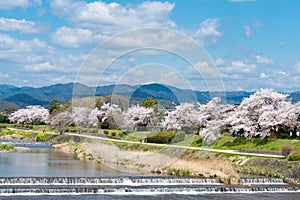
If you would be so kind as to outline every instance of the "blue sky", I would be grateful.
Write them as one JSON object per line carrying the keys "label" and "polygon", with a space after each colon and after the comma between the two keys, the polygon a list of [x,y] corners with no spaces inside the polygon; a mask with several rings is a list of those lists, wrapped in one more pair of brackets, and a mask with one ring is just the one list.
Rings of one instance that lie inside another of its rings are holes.
{"label": "blue sky", "polygon": [[[77,81],[83,65],[92,64],[87,61],[93,49],[102,42],[122,32],[140,28],[154,27],[177,31],[193,39],[205,49],[215,64],[226,90],[243,90],[252,91],[262,88],[272,88],[278,91],[287,92],[299,90],[300,70],[300,27],[297,22],[300,17],[300,1],[296,0],[195,0],[143,1],[139,0],[125,1],[97,1],[53,0],[49,1],[35,0],[16,0],[14,1],[1,1],[0,6],[0,84],[9,84],[19,86],[32,86],[36,87],[60,83],[67,83]],[[189,64],[162,51],[153,50],[137,52],[127,55],[116,61],[99,78],[96,65],[90,68],[90,73],[85,78],[103,85],[117,83],[140,84],[154,82],[159,82],[185,88],[183,78],[193,89],[207,90],[207,86],[199,79],[191,80],[196,75],[191,70]],[[112,60],[113,55],[117,55],[120,42],[109,50],[106,56],[98,57],[97,66]],[[184,49],[179,40],[162,37],[158,42],[175,45],[177,49]],[[144,37],[139,37],[139,42],[150,46],[157,41]],[[201,61],[202,70],[210,71],[210,66]],[[133,44],[121,44],[127,48]],[[89,84],[84,79],[80,80],[84,83]],[[191,76],[180,76],[187,73]]]}

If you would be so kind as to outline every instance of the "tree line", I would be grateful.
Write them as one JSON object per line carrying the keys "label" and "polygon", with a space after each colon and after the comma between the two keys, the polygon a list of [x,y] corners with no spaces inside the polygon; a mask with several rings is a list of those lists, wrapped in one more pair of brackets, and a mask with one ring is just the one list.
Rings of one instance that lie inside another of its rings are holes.
{"label": "tree line", "polygon": [[146,99],[139,105],[130,105],[124,97],[111,97],[110,102],[103,101],[103,97],[98,97],[92,100],[87,98],[79,99],[74,99],[67,104],[61,104],[55,100],[51,102],[48,109],[38,106],[29,106],[23,109],[19,109],[9,115],[9,120],[14,123],[27,124],[47,124],[58,127],[76,126],[83,127],[95,127],[109,129],[121,129],[132,130],[141,127],[158,126],[162,129],[176,131],[181,130],[187,133],[192,133],[201,135],[207,141],[213,141],[223,132],[230,132],[236,136],[249,137],[267,137],[271,136],[278,137],[299,137],[300,126],[300,102],[293,103],[287,97],[288,95],[276,92],[271,89],[261,89],[242,101],[239,105],[225,104],[220,102],[220,98],[214,98],[206,104],[194,103],[183,103],[179,105],[173,110],[165,110],[158,107],[158,102],[150,97]]}

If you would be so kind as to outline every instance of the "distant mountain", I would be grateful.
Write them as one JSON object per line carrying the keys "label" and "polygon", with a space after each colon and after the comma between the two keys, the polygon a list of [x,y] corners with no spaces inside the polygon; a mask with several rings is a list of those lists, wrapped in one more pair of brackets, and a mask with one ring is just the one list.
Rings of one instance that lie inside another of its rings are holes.
{"label": "distant mountain", "polygon": [[298,91],[291,93],[289,96],[289,98],[291,98],[293,102],[297,102],[300,101],[300,91]]}
{"label": "distant mountain", "polygon": [[[73,97],[103,96],[114,94],[123,96],[129,99],[131,103],[139,103],[144,99],[151,96],[151,97],[160,101],[158,102],[166,107],[177,105],[180,102],[193,102],[197,101],[202,103],[206,103],[214,96],[224,96],[224,93],[218,92],[198,91],[194,91],[187,89],[182,89],[166,85],[154,83],[154,84],[130,86],[131,85],[115,85],[91,87],[78,83],[70,83],[66,84],[57,84],[38,88],[28,87],[17,87],[9,85],[0,85],[0,99],[17,104],[22,107],[33,104],[44,105],[48,104],[51,100],[55,99],[61,102],[66,102]],[[254,93],[242,91],[231,91],[225,93],[227,103],[238,104],[246,97],[248,97]],[[294,92],[289,94],[289,97],[294,101],[300,101],[300,92]]]}
{"label": "distant mountain", "polygon": [[10,112],[18,109],[19,107],[15,104],[7,101],[1,100],[0,101],[0,112],[7,111],[5,112]]}
{"label": "distant mountain", "polygon": [[30,105],[43,105],[43,106],[48,104],[50,102],[36,99],[25,93],[19,93],[21,94],[17,94],[5,99],[3,99],[7,102],[13,103],[21,107],[24,107]]}

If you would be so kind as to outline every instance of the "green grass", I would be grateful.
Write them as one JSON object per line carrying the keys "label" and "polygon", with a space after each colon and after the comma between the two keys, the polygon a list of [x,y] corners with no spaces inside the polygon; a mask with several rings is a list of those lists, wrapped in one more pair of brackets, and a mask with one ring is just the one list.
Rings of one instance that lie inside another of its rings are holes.
{"label": "green grass", "polygon": [[300,151],[300,140],[277,139],[269,138],[263,138],[265,139],[259,138],[250,138],[252,139],[244,138],[236,138],[231,136],[225,135],[224,135],[219,138],[214,146],[215,149],[248,149],[261,150],[276,151],[281,152],[283,146],[289,146],[291,147],[293,151]]}

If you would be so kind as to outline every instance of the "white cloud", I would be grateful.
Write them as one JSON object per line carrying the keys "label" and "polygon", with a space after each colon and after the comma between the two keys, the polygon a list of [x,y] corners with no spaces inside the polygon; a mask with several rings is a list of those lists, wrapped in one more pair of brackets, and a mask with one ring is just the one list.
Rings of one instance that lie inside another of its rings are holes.
{"label": "white cloud", "polygon": [[39,33],[41,28],[41,26],[34,22],[23,19],[19,20],[11,18],[5,18],[1,17],[0,20],[0,30],[5,31],[18,31],[22,33],[26,33],[28,34],[35,33]]}
{"label": "white cloud", "polygon": [[219,27],[219,19],[217,18],[215,19],[209,18],[205,20],[204,20],[200,25],[199,29],[196,31],[195,36],[201,39],[203,43],[204,38],[205,39],[210,39],[213,44],[215,44],[217,43],[217,39],[222,36],[222,33],[216,29]]}
{"label": "white cloud", "polygon": [[247,38],[251,38],[254,34],[253,30],[252,29],[249,25],[245,25],[244,28],[244,33]]}
{"label": "white cloud", "polygon": [[272,59],[270,58],[265,57],[258,55],[256,57],[256,62],[260,64],[269,64],[270,65],[274,63]]}
{"label": "white cloud", "polygon": [[222,74],[229,75],[229,76],[235,74],[241,74],[249,76],[255,76],[255,74],[257,71],[257,66],[253,63],[247,63],[243,61],[239,60],[234,60],[236,61],[232,61],[231,64],[226,66],[226,65],[221,67],[220,69],[222,73]]}
{"label": "white cloud", "polygon": [[264,72],[260,73],[260,78],[267,78],[269,76],[265,73]]}
{"label": "white cloud", "polygon": [[56,67],[53,65],[52,65],[48,62],[42,62],[44,63],[39,63],[31,65],[27,65],[23,68],[26,70],[35,71],[48,71],[55,70],[58,68]]}
{"label": "white cloud", "polygon": [[10,75],[6,73],[4,73],[4,74],[0,72],[0,78],[10,78]]}
{"label": "white cloud", "polygon": [[29,4],[28,0],[2,0],[0,3],[0,9],[7,10],[17,7],[20,7],[25,8],[29,6]]}
{"label": "white cloud", "polygon": [[0,10],[7,10],[15,8],[26,8],[32,5],[33,4],[37,4],[37,5],[41,4],[41,1],[39,0],[1,0],[0,3]]}
{"label": "white cloud", "polygon": [[289,76],[289,73],[284,71],[278,71],[278,74],[282,76],[286,76],[285,77]]}
{"label": "white cloud", "polygon": [[56,44],[63,47],[70,48],[76,48],[89,47],[97,45],[100,41],[104,40],[106,37],[101,35],[97,35],[90,30],[86,29],[74,28],[65,27],[61,27],[51,35],[51,40]]}
{"label": "white cloud", "polygon": [[65,18],[78,28],[86,28],[96,30],[106,34],[113,34],[127,29],[131,29],[137,27],[173,27],[176,25],[170,20],[169,16],[175,5],[168,2],[146,2],[133,6],[130,5],[124,6],[115,2],[111,3],[106,3],[98,1],[88,3],[69,0],[65,1],[59,0],[50,2],[52,11],[53,13]]}
{"label": "white cloud", "polygon": [[218,58],[215,62],[216,65],[221,66],[219,65],[224,65],[226,62],[224,59],[220,58]]}
{"label": "white cloud", "polygon": [[73,74],[77,72],[78,68],[83,61],[85,57],[82,53],[71,54],[65,51],[59,51],[59,50],[47,45],[45,42],[38,39],[26,40],[20,40],[4,34],[0,34],[0,61],[2,66],[6,66],[1,70],[2,78],[6,73],[15,78],[10,80],[10,84],[20,85],[20,81],[25,79],[31,81],[27,84],[36,85],[49,85],[50,77],[54,78],[57,76],[67,75],[74,78]]}

